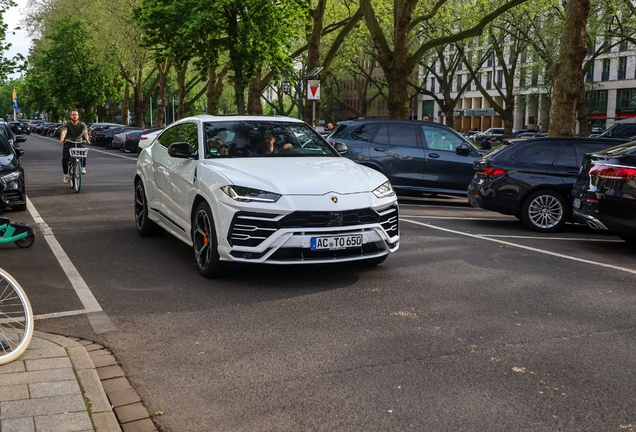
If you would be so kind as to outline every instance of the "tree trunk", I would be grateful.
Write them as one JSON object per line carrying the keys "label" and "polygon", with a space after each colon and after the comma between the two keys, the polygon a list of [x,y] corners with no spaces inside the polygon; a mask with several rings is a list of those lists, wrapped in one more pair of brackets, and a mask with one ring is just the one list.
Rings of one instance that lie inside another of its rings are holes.
{"label": "tree trunk", "polygon": [[109,111],[108,109],[109,115],[109,120],[111,123],[115,123],[115,112],[116,108],[114,102],[115,101],[111,98],[109,101]]}
{"label": "tree trunk", "polygon": [[122,104],[122,108],[121,113],[122,113],[121,124],[124,125],[128,125],[129,106],[130,102],[130,85],[126,82],[125,89],[124,100]]}
{"label": "tree trunk", "polygon": [[551,119],[548,136],[574,136],[574,126],[576,118],[576,107],[583,89],[582,63],[587,53],[586,40],[587,36],[586,25],[591,5],[590,0],[570,0],[567,5],[565,27],[561,42],[558,60],[553,64],[550,74],[553,85],[553,93],[551,111]]}
{"label": "tree trunk", "polygon": [[[309,11],[309,16],[311,31],[309,34],[307,48],[307,61],[306,66],[308,71],[320,66],[320,42],[323,29],[324,13],[326,6],[326,0],[319,0],[315,9]],[[304,104],[302,115],[302,119],[307,123],[311,124],[313,113],[313,101],[310,103],[308,102]],[[316,112],[319,112],[319,104],[317,100]],[[301,88],[305,86],[305,81],[302,82]],[[317,79],[325,74],[320,74],[316,79]]]}
{"label": "tree trunk", "polygon": [[544,132],[549,130],[550,122],[550,101],[547,94],[541,94],[539,97],[539,109],[541,114],[540,125],[538,132],[544,133]]}
{"label": "tree trunk", "polygon": [[589,128],[588,117],[586,105],[585,91],[582,91],[576,105],[577,115],[578,124],[579,124],[578,136],[583,137],[589,137]]}
{"label": "tree trunk", "polygon": [[384,70],[388,88],[388,94],[387,107],[389,110],[389,118],[394,119],[409,119],[410,115],[410,100],[409,81],[410,75],[408,71],[405,71],[389,69],[388,71]]}
{"label": "tree trunk", "polygon": [[218,114],[219,104],[219,100],[223,90],[226,80],[229,68],[228,69],[227,64],[217,76],[216,65],[209,66],[209,81],[207,91],[207,113],[214,115]]}
{"label": "tree trunk", "polygon": [[98,119],[97,117],[97,122],[100,123],[104,122],[104,120],[106,113],[105,107],[102,105],[101,105],[97,107],[97,113]]}
{"label": "tree trunk", "polygon": [[238,114],[241,115],[245,115],[245,100],[244,93],[243,74],[240,66],[237,68],[235,68],[234,81],[235,98],[237,106]]}
{"label": "tree trunk", "polygon": [[187,104],[186,99],[187,95],[186,88],[186,81],[189,62],[187,60],[179,71],[177,75],[178,93],[179,104],[177,110],[177,119],[181,119],[186,117],[186,112]]}
{"label": "tree trunk", "polygon": [[261,101],[261,74],[262,70],[260,66],[256,70],[256,75],[252,79],[250,85],[248,89],[248,113],[252,115],[262,115],[263,113]]}
{"label": "tree trunk", "polygon": [[133,87],[133,102],[135,117],[135,126],[139,127],[143,127],[143,117],[145,114],[145,109],[142,105],[141,84],[138,82],[142,80],[140,75],[138,80]]}
{"label": "tree trunk", "polygon": [[158,97],[161,102],[157,104],[157,107],[154,127],[159,128],[163,127],[167,102],[166,99],[166,88],[169,72],[172,65],[172,60],[168,60],[163,64],[158,65],[159,81],[159,93]]}

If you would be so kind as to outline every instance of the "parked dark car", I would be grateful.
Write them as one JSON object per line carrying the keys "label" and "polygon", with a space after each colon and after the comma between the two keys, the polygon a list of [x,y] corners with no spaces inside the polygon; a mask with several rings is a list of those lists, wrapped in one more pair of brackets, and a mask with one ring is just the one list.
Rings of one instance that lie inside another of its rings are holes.
{"label": "parked dark car", "polygon": [[7,123],[1,120],[0,121],[0,135],[1,133],[12,147],[19,147],[19,143],[26,141],[26,137],[22,135],[15,135],[12,130],[11,126]]}
{"label": "parked dark car", "polygon": [[139,130],[127,132],[117,135],[118,137],[122,137],[122,146],[115,145],[115,139],[113,142],[113,146],[120,149],[122,151],[127,152],[138,153],[139,143],[141,138],[145,135],[162,129],[160,128],[151,128],[149,129]]}
{"label": "parked dark car", "polygon": [[117,126],[112,126],[105,129],[97,132],[95,141],[96,145],[105,147],[105,149],[110,149],[114,148],[112,144],[115,136],[117,134],[129,131],[139,130],[139,128],[119,125]]}
{"label": "parked dark car", "polygon": [[502,146],[476,159],[474,165],[475,175],[468,189],[469,203],[473,206],[515,216],[523,221],[526,226],[538,232],[555,232],[561,229],[566,222],[573,220],[571,209],[571,191],[586,153],[598,151],[626,142],[624,140],[612,139],[564,137],[524,139],[511,146]]}
{"label": "parked dark car", "polygon": [[630,243],[636,245],[636,142],[631,142],[587,155],[572,191],[573,201],[573,212],[579,222],[586,223],[592,228],[611,231]]}
{"label": "parked dark car", "polygon": [[106,130],[111,127],[116,126],[122,126],[117,124],[109,123],[94,123],[87,127],[87,129],[91,145],[92,144],[96,144],[96,139],[98,133]]}
{"label": "parked dark car", "polygon": [[22,122],[11,122],[10,125],[12,130],[14,134],[18,135],[23,134],[29,134],[30,132],[27,124]]}
{"label": "parked dark car", "polygon": [[24,172],[20,159],[25,152],[19,148],[15,148],[9,143],[4,134],[0,134],[0,208],[9,207],[16,211],[22,211],[26,210],[26,198]]}
{"label": "parked dark car", "polygon": [[476,147],[452,129],[440,124],[426,121],[385,119],[360,119],[349,122],[344,128],[339,127],[327,139],[334,147],[339,141],[347,145],[348,151],[346,157],[356,162],[381,172],[388,177],[397,194],[405,196],[433,196],[437,194],[466,195],[467,187],[473,176],[473,162],[481,153]]}
{"label": "parked dark car", "polygon": [[598,136],[598,138],[628,138],[636,135],[636,124],[632,123],[617,123],[609,129]]}
{"label": "parked dark car", "polygon": [[45,122],[42,120],[32,120],[28,122],[29,130],[32,132],[34,132],[36,128],[36,126],[41,124]]}

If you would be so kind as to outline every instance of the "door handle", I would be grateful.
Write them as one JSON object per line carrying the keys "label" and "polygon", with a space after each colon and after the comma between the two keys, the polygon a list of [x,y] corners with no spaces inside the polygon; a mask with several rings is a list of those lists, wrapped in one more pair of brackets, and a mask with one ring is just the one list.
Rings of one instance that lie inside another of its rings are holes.
{"label": "door handle", "polygon": [[374,150],[380,152],[384,152],[385,150],[385,149],[381,147],[378,147],[374,148]]}
{"label": "door handle", "polygon": [[430,153],[427,155],[431,158],[439,158],[439,154],[434,153]]}

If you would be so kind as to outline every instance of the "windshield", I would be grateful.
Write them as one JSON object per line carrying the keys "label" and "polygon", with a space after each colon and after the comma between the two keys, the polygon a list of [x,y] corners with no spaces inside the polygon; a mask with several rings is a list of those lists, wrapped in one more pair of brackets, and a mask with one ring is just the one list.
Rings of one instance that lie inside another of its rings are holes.
{"label": "windshield", "polygon": [[209,122],[204,124],[205,134],[205,146],[206,158],[227,157],[303,157],[322,156],[339,157],[339,155],[318,133],[305,123],[296,123],[280,121],[224,121],[222,122]]}
{"label": "windshield", "polygon": [[1,137],[0,138],[0,156],[3,156],[12,155],[12,151],[9,144],[8,144],[6,140]]}

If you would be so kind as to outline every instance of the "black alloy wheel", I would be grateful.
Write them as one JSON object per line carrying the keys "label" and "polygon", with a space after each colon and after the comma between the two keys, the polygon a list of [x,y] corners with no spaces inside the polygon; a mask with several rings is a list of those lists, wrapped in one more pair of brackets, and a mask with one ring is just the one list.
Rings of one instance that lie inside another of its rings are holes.
{"label": "black alloy wheel", "polygon": [[152,236],[161,233],[162,229],[154,222],[148,218],[148,211],[147,200],[142,180],[138,179],[135,185],[135,192],[134,213],[137,230],[141,236]]}
{"label": "black alloy wheel", "polygon": [[227,273],[227,268],[225,264],[220,261],[219,256],[217,239],[211,211],[209,205],[204,201],[199,204],[194,214],[193,220],[192,233],[193,246],[196,262],[200,273],[207,278],[214,278],[222,276]]}

